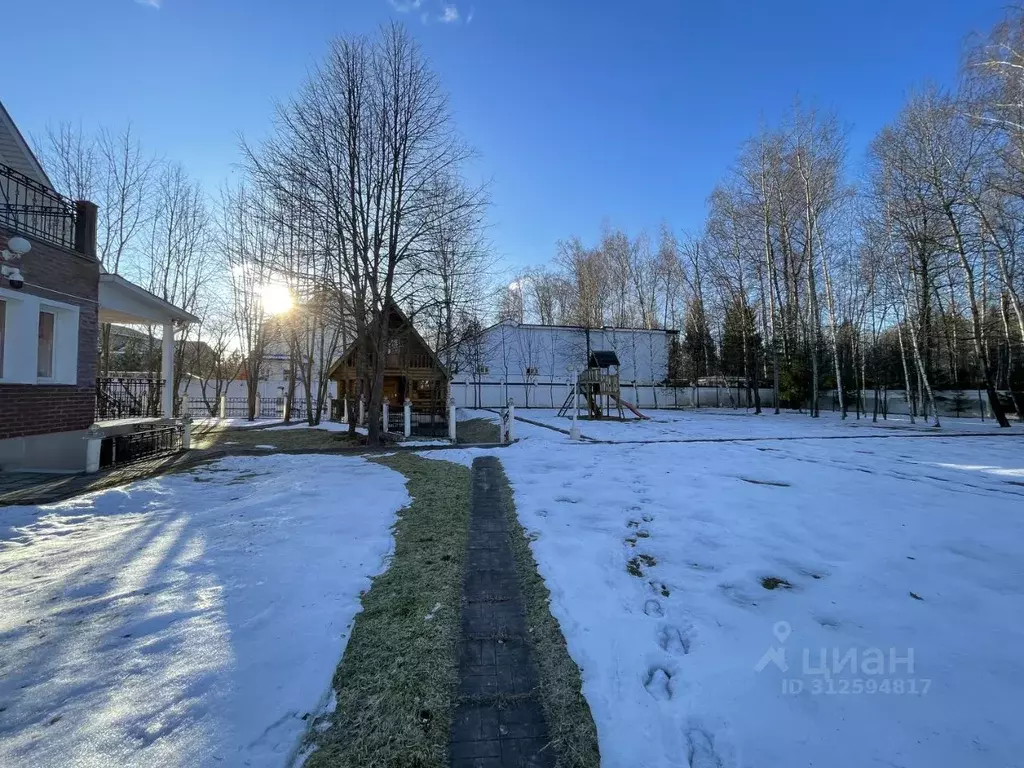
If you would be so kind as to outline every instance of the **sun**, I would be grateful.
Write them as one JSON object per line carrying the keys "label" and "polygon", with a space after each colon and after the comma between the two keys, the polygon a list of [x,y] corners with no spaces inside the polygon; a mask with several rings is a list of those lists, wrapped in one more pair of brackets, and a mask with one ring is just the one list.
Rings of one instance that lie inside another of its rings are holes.
{"label": "sun", "polygon": [[267,283],[262,286],[260,292],[261,301],[264,311],[271,315],[276,315],[288,312],[293,306],[292,298],[287,286],[280,283]]}

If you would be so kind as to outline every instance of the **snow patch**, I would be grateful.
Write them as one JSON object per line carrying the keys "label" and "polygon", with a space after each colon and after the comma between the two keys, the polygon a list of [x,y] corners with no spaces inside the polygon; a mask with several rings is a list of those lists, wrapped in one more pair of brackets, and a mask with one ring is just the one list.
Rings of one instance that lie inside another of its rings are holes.
{"label": "snow patch", "polygon": [[393,546],[391,531],[398,510],[410,502],[402,475],[356,457],[275,455],[266,457],[232,457],[183,473],[138,482],[44,506],[0,508],[0,634],[3,638],[0,673],[0,765],[39,767],[75,765],[160,766],[283,766],[293,755],[345,648],[347,631],[360,607],[360,593],[381,570]]}

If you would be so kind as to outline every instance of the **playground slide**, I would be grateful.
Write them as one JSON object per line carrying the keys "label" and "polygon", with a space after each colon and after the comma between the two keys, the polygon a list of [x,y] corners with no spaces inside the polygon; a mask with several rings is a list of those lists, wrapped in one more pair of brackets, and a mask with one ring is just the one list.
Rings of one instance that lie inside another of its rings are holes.
{"label": "playground slide", "polygon": [[650,417],[648,417],[638,410],[638,408],[631,403],[622,399],[615,395],[611,395],[618,403],[629,410],[640,419],[645,420],[649,420]]}

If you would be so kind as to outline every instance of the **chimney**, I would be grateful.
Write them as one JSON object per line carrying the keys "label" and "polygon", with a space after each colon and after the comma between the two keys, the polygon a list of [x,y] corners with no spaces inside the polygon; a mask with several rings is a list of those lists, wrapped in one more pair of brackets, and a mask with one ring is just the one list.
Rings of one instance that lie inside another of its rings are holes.
{"label": "chimney", "polygon": [[74,249],[78,252],[96,259],[97,229],[98,207],[92,202],[81,200],[75,202],[76,217],[75,222]]}

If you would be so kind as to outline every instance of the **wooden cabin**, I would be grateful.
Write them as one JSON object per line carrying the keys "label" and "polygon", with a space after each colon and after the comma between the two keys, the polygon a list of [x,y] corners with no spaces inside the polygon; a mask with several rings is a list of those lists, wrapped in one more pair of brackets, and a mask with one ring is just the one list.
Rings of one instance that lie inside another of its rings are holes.
{"label": "wooden cabin", "polygon": [[[437,357],[400,308],[393,303],[388,306],[388,317],[389,329],[382,396],[393,405],[402,405],[407,397],[414,406],[442,405],[447,403],[449,376]],[[357,339],[332,366],[330,378],[337,383],[339,399],[348,394],[353,397],[357,391],[356,360],[359,343]]]}

